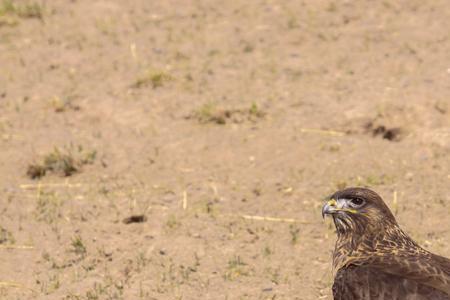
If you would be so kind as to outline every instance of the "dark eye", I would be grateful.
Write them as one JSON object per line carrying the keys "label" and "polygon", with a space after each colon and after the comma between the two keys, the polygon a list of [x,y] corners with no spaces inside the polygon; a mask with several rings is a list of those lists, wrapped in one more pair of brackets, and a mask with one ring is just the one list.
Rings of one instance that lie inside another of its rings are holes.
{"label": "dark eye", "polygon": [[351,203],[355,206],[360,206],[364,204],[364,200],[360,198],[353,198],[352,200],[351,198]]}

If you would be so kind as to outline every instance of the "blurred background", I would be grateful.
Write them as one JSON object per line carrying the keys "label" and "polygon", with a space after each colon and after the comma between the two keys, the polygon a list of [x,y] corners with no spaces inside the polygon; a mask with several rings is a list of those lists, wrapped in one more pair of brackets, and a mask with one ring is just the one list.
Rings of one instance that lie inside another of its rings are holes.
{"label": "blurred background", "polygon": [[174,1],[0,0],[0,242],[0,296],[7,299],[331,299],[331,254],[336,236],[329,220],[323,221],[319,212],[325,196],[347,186],[367,186],[380,193],[393,211],[402,227],[425,248],[450,257],[450,184],[450,3],[446,1]]}

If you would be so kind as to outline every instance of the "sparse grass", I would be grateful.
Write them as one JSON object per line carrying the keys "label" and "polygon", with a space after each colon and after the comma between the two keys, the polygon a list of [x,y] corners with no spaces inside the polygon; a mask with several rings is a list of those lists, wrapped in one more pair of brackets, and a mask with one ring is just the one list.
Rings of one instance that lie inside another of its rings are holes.
{"label": "sparse grass", "polygon": [[147,71],[142,75],[138,77],[132,85],[132,87],[136,88],[140,88],[150,86],[154,89],[161,87],[166,83],[173,80],[172,76],[164,72],[160,71]]}
{"label": "sparse grass", "polygon": [[174,230],[181,226],[181,225],[177,219],[175,215],[169,215],[169,216],[167,220],[165,225],[167,229],[172,230]]}
{"label": "sparse grass", "polygon": [[259,119],[263,118],[267,114],[258,107],[256,103],[252,103],[248,109],[222,109],[218,108],[216,104],[210,102],[203,105],[186,118],[190,119],[193,118],[204,124],[207,123],[212,123],[216,124],[223,125],[229,122],[234,123],[242,123],[246,121],[256,122]]}
{"label": "sparse grass", "polygon": [[52,171],[56,173],[59,173],[64,176],[69,176],[78,171],[78,169],[76,161],[71,152],[63,152],[56,148],[51,152],[44,157],[44,161],[43,165],[46,170]]}
{"label": "sparse grass", "polygon": [[438,112],[442,114],[446,114],[449,110],[449,106],[448,101],[441,100],[436,102],[435,101],[434,107]]}
{"label": "sparse grass", "polygon": [[86,256],[87,252],[86,246],[85,246],[81,236],[77,235],[73,237],[71,243],[71,247],[70,251],[80,257],[83,258]]}
{"label": "sparse grass", "polygon": [[213,201],[207,201],[205,205],[205,212],[213,217],[215,217],[217,213],[217,210],[215,206]]}
{"label": "sparse grass", "polygon": [[249,274],[248,267],[246,263],[244,263],[239,255],[236,255],[228,261],[227,271],[225,273],[224,278],[227,280],[233,280],[241,276],[248,276]]}
{"label": "sparse grass", "polygon": [[8,244],[10,245],[15,243],[15,239],[11,232],[0,226],[0,244]]}
{"label": "sparse grass", "polygon": [[193,211],[195,212],[195,216],[197,217],[201,214],[206,214],[210,217],[214,219],[219,215],[219,209],[216,204],[216,201],[211,199],[210,197],[203,199],[196,202],[192,204]]}
{"label": "sparse grass", "polygon": [[7,15],[20,17],[21,18],[32,18],[43,19],[43,13],[44,9],[42,5],[36,2],[26,2],[22,4],[18,4],[11,0],[3,0],[0,4],[0,17]]}
{"label": "sparse grass", "polygon": [[288,18],[287,24],[287,28],[290,29],[298,28],[299,24],[298,26],[298,20],[296,15],[292,14],[290,14]]}
{"label": "sparse grass", "polygon": [[218,114],[217,110],[217,106],[213,103],[207,103],[203,105],[194,113],[195,119],[196,117],[198,121],[202,123],[206,123],[211,122],[219,124],[225,124],[226,122],[226,116],[221,114]]}
{"label": "sparse grass", "polygon": [[193,276],[197,271],[199,264],[198,260],[196,258],[193,264],[182,264],[174,263],[174,259],[168,256],[164,256],[164,259],[160,260],[159,265],[157,276],[158,282],[155,289],[157,292],[163,294],[178,288],[182,285],[192,283]]}
{"label": "sparse grass", "polygon": [[35,210],[35,216],[38,221],[42,221],[48,224],[54,224],[61,216],[61,209],[63,202],[58,195],[54,192],[48,192],[40,190],[38,192],[36,207]]}
{"label": "sparse grass", "polygon": [[109,18],[111,17],[102,17],[100,18],[96,18],[95,22],[95,26],[102,34],[109,35],[116,37],[117,37],[117,30],[115,30],[116,24],[117,26],[115,19]]}
{"label": "sparse grass", "polygon": [[145,253],[141,252],[140,251],[135,260],[135,266],[136,272],[140,273],[140,272],[146,268],[146,267],[150,262],[150,260],[146,257]]}
{"label": "sparse grass", "polygon": [[35,163],[33,163],[29,165],[27,171],[27,175],[32,179],[40,178],[46,175],[46,169],[43,165]]}
{"label": "sparse grass", "polygon": [[187,282],[190,278],[191,274],[196,272],[197,270],[195,267],[189,266],[180,265],[179,268],[179,272],[183,281],[183,282]]}
{"label": "sparse grass", "polygon": [[261,110],[255,102],[253,102],[250,107],[248,113],[249,113],[249,117],[252,117],[257,119],[259,118],[263,118],[266,114],[265,112]]}
{"label": "sparse grass", "polygon": [[287,25],[288,29],[292,29],[298,27],[297,22],[298,22],[296,18],[294,17],[290,17],[287,23]]}
{"label": "sparse grass", "polygon": [[338,144],[324,144],[319,148],[323,151],[327,151],[328,152],[335,153],[340,151],[340,145]]}
{"label": "sparse grass", "polygon": [[275,284],[280,284],[281,282],[281,276],[280,271],[278,268],[276,269],[268,267],[269,268],[265,268],[264,273],[266,273],[271,281]]}
{"label": "sparse grass", "polygon": [[3,0],[0,5],[0,16],[1,16],[8,14],[14,14],[16,11],[15,7],[12,0]]}
{"label": "sparse grass", "polygon": [[332,2],[330,3],[329,3],[327,8],[326,9],[327,12],[334,13],[336,12],[338,7],[337,7],[336,3]]}
{"label": "sparse grass", "polygon": [[58,274],[53,274],[55,275],[50,275],[47,280],[38,279],[37,278],[36,283],[40,285],[40,291],[45,294],[47,295],[52,293],[59,289],[61,285],[61,282]]}
{"label": "sparse grass", "polygon": [[262,188],[258,186],[256,187],[252,190],[252,193],[257,197],[261,196],[262,192]]}
{"label": "sparse grass", "polygon": [[26,18],[33,18],[42,19],[43,17],[43,8],[40,4],[35,2],[30,2],[32,3],[27,3],[22,6],[17,7],[17,14],[19,17]]}
{"label": "sparse grass", "polygon": [[41,163],[33,163],[28,166],[27,175],[32,179],[38,179],[44,176],[49,172],[65,177],[70,176],[79,171],[83,165],[92,164],[96,158],[96,151],[92,150],[86,151],[80,146],[75,149],[72,147],[67,147],[62,149],[55,147],[54,150],[45,155]]}
{"label": "sparse grass", "polygon": [[248,53],[253,52],[254,48],[254,46],[253,45],[249,43],[245,43],[245,45],[243,49],[244,54],[245,53]]}
{"label": "sparse grass", "polygon": [[0,15],[0,27],[5,26],[15,26],[20,22],[17,19],[17,18],[9,16],[4,16]]}
{"label": "sparse grass", "polygon": [[77,111],[81,108],[79,106],[74,104],[73,101],[73,97],[67,97],[63,99],[57,96],[55,96],[50,99],[50,104],[52,108],[53,108],[55,112],[64,112],[70,110]]}
{"label": "sparse grass", "polygon": [[123,290],[124,286],[122,282],[115,280],[109,276],[107,276],[102,283],[95,282],[92,288],[86,292],[85,296],[80,297],[76,295],[69,295],[72,297],[78,297],[76,298],[70,298],[73,299],[100,300],[101,299],[123,299]]}
{"label": "sparse grass", "polygon": [[289,232],[291,236],[291,243],[292,245],[296,245],[298,243],[300,228],[296,227],[294,224],[290,224],[289,228]]}
{"label": "sparse grass", "polygon": [[263,250],[263,256],[266,257],[267,257],[273,254],[273,250],[268,246],[265,246]]}

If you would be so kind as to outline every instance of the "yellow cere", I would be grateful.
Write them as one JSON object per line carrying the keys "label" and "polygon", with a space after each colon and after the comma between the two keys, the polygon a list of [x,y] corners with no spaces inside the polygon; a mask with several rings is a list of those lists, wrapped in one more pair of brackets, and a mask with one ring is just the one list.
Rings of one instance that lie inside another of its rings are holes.
{"label": "yellow cere", "polygon": [[330,199],[327,204],[331,206],[336,206],[337,205],[337,201],[334,199]]}

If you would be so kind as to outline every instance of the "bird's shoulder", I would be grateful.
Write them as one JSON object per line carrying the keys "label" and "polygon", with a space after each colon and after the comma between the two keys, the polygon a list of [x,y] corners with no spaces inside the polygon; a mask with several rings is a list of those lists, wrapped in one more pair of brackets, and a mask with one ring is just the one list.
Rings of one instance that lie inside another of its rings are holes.
{"label": "bird's shoulder", "polygon": [[340,268],[335,277],[333,288],[333,296],[335,300],[375,300],[398,299],[410,299],[423,300],[427,299],[444,300],[450,300],[450,296],[444,292],[411,279],[406,278],[398,275],[387,273],[371,266],[363,265],[351,265]]}
{"label": "bird's shoulder", "polygon": [[334,256],[336,270],[352,265],[369,267],[374,270],[378,270],[388,274],[404,277],[406,279],[412,280],[421,284],[432,287],[450,295],[450,260],[444,257],[436,255],[424,249],[411,239],[398,227],[393,227],[383,235],[373,239],[367,238],[361,239],[356,247],[348,247],[337,248]]}

